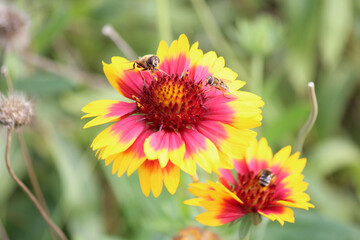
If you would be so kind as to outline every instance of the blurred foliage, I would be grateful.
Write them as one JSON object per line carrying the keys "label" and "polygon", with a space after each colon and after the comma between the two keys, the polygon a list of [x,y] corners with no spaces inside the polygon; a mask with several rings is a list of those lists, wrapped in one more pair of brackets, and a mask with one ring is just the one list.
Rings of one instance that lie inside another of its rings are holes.
{"label": "blurred foliage", "polygon": [[[5,62],[17,90],[24,91],[33,98],[37,108],[36,118],[31,127],[26,130],[25,135],[38,178],[54,220],[62,227],[71,239],[102,239],[106,240],[135,239],[169,239],[187,226],[200,226],[194,218],[201,210],[184,205],[183,201],[191,197],[185,187],[192,179],[183,173],[177,193],[173,197],[165,191],[159,198],[146,197],[141,193],[137,173],[129,177],[118,178],[111,174],[111,168],[97,161],[89,147],[93,138],[100,131],[99,127],[83,131],[80,109],[90,101],[101,99],[122,99],[103,77],[101,61],[110,62],[110,57],[123,54],[113,42],[100,33],[104,24],[111,24],[139,56],[155,52],[160,39],[177,38],[182,32],[188,36],[191,43],[199,40],[201,49],[205,51],[215,50],[227,60],[227,64],[239,73],[239,78],[249,83],[245,88],[262,96],[266,104],[263,110],[263,125],[258,130],[260,136],[266,136],[274,151],[293,143],[297,133],[306,120],[310,109],[307,93],[307,83],[314,80],[319,104],[319,115],[315,126],[306,140],[303,155],[309,159],[305,172],[305,180],[310,183],[308,191],[316,208],[309,211],[299,210],[295,212],[296,224],[287,223],[282,227],[277,223],[271,223],[267,226],[266,237],[256,232],[257,239],[360,239],[360,4],[360,0],[286,0],[231,0],[129,1],[107,0],[102,1],[62,0],[15,0],[15,4],[29,15],[32,35],[31,44],[27,51],[76,70],[88,73],[69,77],[59,70],[57,74],[46,66],[35,66],[31,58],[24,58],[24,53],[9,52]],[[0,218],[11,239],[49,239],[50,235],[45,223],[23,192],[12,182],[6,170],[4,161],[0,161]],[[16,172],[29,187],[30,183],[15,139],[11,151],[11,160]],[[222,239],[235,239],[238,235],[236,225],[212,228]],[[2,128],[0,132],[0,155],[4,156],[5,132]],[[6,92],[6,84],[1,80],[0,91]],[[162,24],[168,15],[170,25]],[[200,172],[200,180],[205,180],[206,175]],[[93,78],[100,77],[104,80],[100,83]]]}

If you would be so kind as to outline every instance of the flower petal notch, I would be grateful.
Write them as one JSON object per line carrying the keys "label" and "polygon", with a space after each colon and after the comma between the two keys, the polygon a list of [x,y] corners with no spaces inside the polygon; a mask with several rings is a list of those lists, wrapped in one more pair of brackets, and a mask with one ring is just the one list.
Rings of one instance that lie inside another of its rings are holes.
{"label": "flower petal notch", "polygon": [[306,162],[305,158],[299,158],[299,153],[290,155],[291,150],[290,146],[285,147],[273,156],[272,152],[265,138],[262,138],[258,143],[255,139],[247,149],[246,154],[241,158],[233,160],[236,172],[235,177],[229,169],[221,169],[218,175],[220,182],[194,183],[190,184],[189,191],[198,198],[186,200],[185,204],[204,207],[207,211],[197,216],[196,219],[201,223],[211,226],[218,226],[235,221],[248,214],[265,216],[273,221],[277,220],[282,226],[285,221],[294,223],[295,221],[291,207],[296,208],[308,209],[315,207],[309,202],[310,198],[305,192],[308,184],[303,181],[304,176],[301,173],[305,166]]}
{"label": "flower petal notch", "polygon": [[[260,126],[262,118],[260,109],[264,104],[260,97],[248,92],[236,91],[246,83],[237,79],[237,74],[225,66],[225,61],[223,57],[219,57],[212,51],[204,54],[199,48],[197,42],[191,46],[186,36],[183,34],[169,45],[165,41],[160,42],[156,55],[157,63],[151,68],[136,63],[141,60],[132,61],[121,57],[113,57],[110,64],[103,63],[104,72],[110,84],[123,96],[129,99],[125,102],[113,100],[100,100],[89,103],[82,110],[85,114],[82,118],[94,118],[83,127],[87,128],[107,123],[113,123],[97,136],[93,142],[92,147],[100,159],[104,159],[106,165],[113,164],[113,174],[120,176],[126,171],[128,176],[138,169],[140,183],[143,193],[147,196],[152,192],[155,197],[159,196],[162,191],[164,185],[171,194],[175,193],[179,183],[181,170],[192,176],[196,175],[198,168],[210,173],[221,168],[228,169],[233,167],[231,159],[243,156],[250,142],[256,137],[256,133],[250,129]],[[143,61],[153,55],[147,55],[140,59]]]}

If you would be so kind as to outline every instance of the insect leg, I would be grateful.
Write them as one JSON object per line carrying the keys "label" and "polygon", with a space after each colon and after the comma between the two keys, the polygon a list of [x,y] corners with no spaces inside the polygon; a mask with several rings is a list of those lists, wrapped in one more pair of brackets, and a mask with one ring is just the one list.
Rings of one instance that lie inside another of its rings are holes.
{"label": "insect leg", "polygon": [[141,71],[139,71],[143,79],[143,88],[145,88],[145,80],[146,80],[142,73],[142,69]]}

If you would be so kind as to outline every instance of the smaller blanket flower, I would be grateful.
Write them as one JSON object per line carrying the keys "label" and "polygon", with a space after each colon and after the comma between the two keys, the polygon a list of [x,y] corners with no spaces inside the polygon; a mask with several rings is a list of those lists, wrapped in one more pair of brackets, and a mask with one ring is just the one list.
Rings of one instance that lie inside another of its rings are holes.
{"label": "smaller blanket flower", "polygon": [[246,154],[243,158],[234,160],[234,166],[237,173],[235,177],[229,169],[221,169],[219,175],[220,182],[194,183],[190,184],[189,192],[199,197],[185,201],[186,204],[203,207],[208,211],[197,216],[196,219],[201,223],[211,226],[219,226],[239,219],[245,215],[251,213],[263,215],[273,221],[278,220],[282,226],[285,221],[294,223],[293,211],[290,207],[307,209],[315,207],[309,202],[310,196],[304,192],[309,184],[303,181],[304,176],[301,173],[305,166],[306,162],[305,158],[299,158],[300,153],[291,154],[291,146],[287,146],[274,155],[265,138],[262,138],[258,143],[256,140],[252,142],[247,150]]}

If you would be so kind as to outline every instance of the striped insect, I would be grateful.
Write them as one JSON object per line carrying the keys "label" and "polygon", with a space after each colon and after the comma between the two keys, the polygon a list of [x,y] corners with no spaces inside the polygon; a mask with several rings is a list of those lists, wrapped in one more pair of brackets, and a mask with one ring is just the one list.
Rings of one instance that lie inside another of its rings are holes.
{"label": "striped insect", "polygon": [[271,172],[271,170],[267,169],[262,169],[259,173],[258,175],[259,181],[260,186],[262,187],[266,187],[270,184],[273,179],[275,179],[276,175]]}
{"label": "striped insect", "polygon": [[142,68],[142,70],[149,70],[153,72],[154,74],[155,70],[159,70],[155,67],[157,67],[160,61],[159,57],[158,56],[149,54],[142,57],[139,57],[139,59],[134,61],[133,67],[135,70],[135,66],[139,68]]}
{"label": "striped insect", "polygon": [[211,75],[206,78],[206,85],[208,85],[212,86],[221,91],[231,93],[229,88],[225,83],[224,81],[218,78],[214,77]]}

